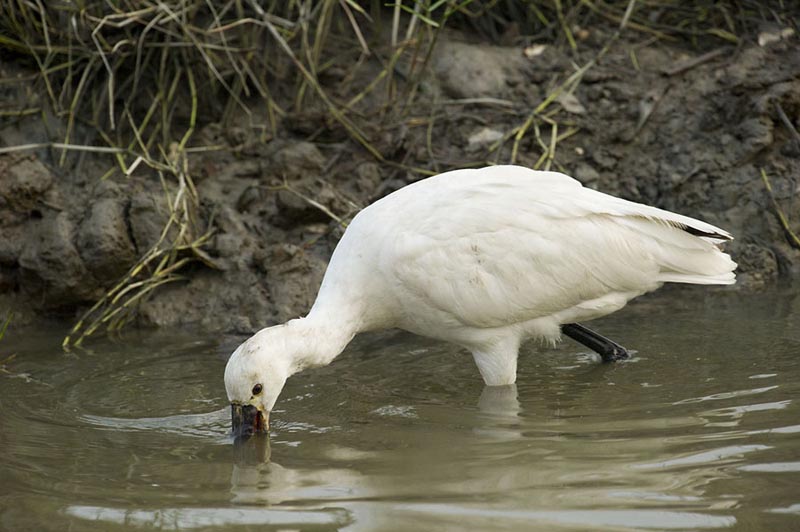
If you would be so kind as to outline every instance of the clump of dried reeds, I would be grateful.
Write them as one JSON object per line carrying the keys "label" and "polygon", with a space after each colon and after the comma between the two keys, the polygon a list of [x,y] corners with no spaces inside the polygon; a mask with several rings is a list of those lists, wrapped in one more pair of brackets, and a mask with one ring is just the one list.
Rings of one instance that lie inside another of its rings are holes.
{"label": "clump of dried reeds", "polygon": [[[206,258],[201,248],[211,233],[199,231],[196,216],[198,199],[186,159],[193,152],[220,148],[191,144],[199,122],[226,121],[232,114],[248,116],[255,131],[276,131],[275,117],[285,113],[271,95],[271,82],[290,63],[298,68],[298,103],[305,91],[314,90],[329,106],[329,113],[343,123],[357,141],[371,148],[363,134],[333,104],[315,80],[335,8],[342,9],[356,25],[353,11],[363,11],[354,1],[276,2],[191,0],[153,1],[125,0],[113,3],[98,1],[49,3],[13,0],[5,5],[0,22],[0,46],[32,61],[39,68],[35,85],[45,98],[48,112],[41,109],[23,109],[16,116],[40,112],[46,120],[52,113],[64,126],[63,137],[52,143],[1,148],[3,152],[49,146],[57,164],[65,165],[73,151],[109,154],[114,158],[101,180],[116,174],[125,176],[147,169],[163,181],[165,193],[178,187],[173,197],[166,198],[171,214],[158,242],[80,319],[64,343],[65,347],[78,342],[101,327],[117,329],[130,318],[137,302],[158,286],[181,278],[179,272],[189,261]],[[260,124],[254,117],[254,108],[265,109],[266,123]],[[77,130],[97,132],[93,139],[78,138]]]}

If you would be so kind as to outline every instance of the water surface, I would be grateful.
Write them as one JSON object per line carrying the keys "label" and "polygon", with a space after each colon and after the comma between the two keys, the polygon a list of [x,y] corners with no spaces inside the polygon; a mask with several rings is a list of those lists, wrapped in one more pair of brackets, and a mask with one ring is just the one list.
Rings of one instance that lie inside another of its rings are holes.
{"label": "water surface", "polygon": [[0,358],[15,352],[9,375],[0,375],[0,530],[113,530],[132,529],[191,530],[601,530],[799,530],[800,524],[800,299],[796,294],[740,294],[692,289],[667,291],[638,301],[615,315],[593,323],[593,327],[637,352],[630,362],[603,366],[584,348],[567,340],[555,349],[529,344],[522,348],[517,387],[485,388],[469,355],[458,348],[398,332],[360,336],[334,364],[290,378],[274,413],[272,439],[253,439],[243,446],[232,445],[222,376],[226,357],[240,339],[205,336],[182,331],[130,331],[121,338],[94,340],[84,349],[66,355],[59,347],[64,330],[57,326],[13,331],[0,344]]}

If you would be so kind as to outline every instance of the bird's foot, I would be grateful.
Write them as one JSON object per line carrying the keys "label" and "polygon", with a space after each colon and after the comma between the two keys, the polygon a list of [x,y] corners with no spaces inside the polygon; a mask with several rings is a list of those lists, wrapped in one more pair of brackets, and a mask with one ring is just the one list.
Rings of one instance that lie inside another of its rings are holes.
{"label": "bird's foot", "polygon": [[603,363],[608,363],[615,362],[623,360],[630,358],[630,355],[626,349],[618,344],[611,342],[614,345],[609,345],[608,348],[603,350],[599,353],[602,359]]}
{"label": "bird's foot", "polygon": [[614,362],[626,359],[630,357],[629,353],[624,347],[592,330],[578,323],[562,325],[562,332],[566,335],[596,352],[600,355],[604,363]]}

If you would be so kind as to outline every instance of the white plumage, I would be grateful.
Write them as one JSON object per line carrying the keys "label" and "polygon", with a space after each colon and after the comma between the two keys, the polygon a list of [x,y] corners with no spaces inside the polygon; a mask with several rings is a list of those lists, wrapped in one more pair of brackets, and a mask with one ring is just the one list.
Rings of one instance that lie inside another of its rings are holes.
{"label": "white plumage", "polygon": [[[273,387],[281,388],[287,376],[306,367],[329,363],[357,333],[373,329],[395,327],[462,345],[472,352],[487,385],[509,384],[515,381],[517,352],[521,341],[534,337],[556,342],[562,324],[597,318],[622,308],[630,299],[670,282],[702,284],[733,284],[735,264],[717,245],[732,238],[727,232],[702,221],[610,196],[587,188],[566,175],[553,172],[539,172],[516,166],[496,166],[475,170],[455,170],[409,185],[367,207],[353,219],[332,256],[315,304],[307,317],[259,332],[234,352],[226,372],[226,385],[231,401],[247,402],[253,398],[236,390],[252,388],[255,379],[272,380],[266,373],[279,372]],[[271,410],[280,388],[266,400],[265,411]]]}

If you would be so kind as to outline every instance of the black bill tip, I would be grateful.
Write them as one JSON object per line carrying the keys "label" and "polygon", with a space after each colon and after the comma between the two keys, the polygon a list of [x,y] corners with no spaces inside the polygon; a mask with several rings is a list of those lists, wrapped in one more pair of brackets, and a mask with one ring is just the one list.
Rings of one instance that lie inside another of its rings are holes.
{"label": "black bill tip", "polygon": [[235,438],[248,437],[254,434],[263,434],[268,433],[268,420],[256,406],[252,405],[244,405],[236,403],[231,403],[232,434]]}

